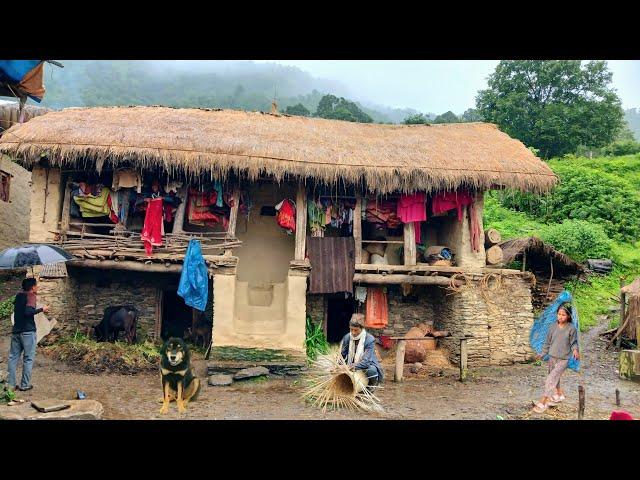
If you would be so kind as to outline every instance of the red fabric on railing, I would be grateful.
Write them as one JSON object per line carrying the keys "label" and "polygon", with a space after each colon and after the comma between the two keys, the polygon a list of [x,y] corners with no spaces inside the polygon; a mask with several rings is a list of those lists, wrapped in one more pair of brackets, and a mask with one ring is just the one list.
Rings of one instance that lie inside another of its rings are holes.
{"label": "red fabric on railing", "polygon": [[151,199],[146,210],[144,226],[141,235],[141,239],[144,243],[147,256],[152,256],[152,246],[162,246],[163,222],[163,198],[158,198],[156,199]]}

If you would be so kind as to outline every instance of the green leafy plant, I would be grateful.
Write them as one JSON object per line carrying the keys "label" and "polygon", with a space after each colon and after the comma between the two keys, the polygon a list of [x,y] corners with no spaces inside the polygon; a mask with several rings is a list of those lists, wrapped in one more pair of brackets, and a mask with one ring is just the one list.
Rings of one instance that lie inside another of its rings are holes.
{"label": "green leafy plant", "polygon": [[306,321],[306,335],[305,344],[307,356],[310,360],[315,360],[318,355],[329,353],[329,343],[328,343],[321,325],[313,323],[310,316],[307,316]]}
{"label": "green leafy plant", "polygon": [[7,403],[15,400],[16,399],[16,395],[15,391],[9,388],[5,387],[3,389],[2,397],[0,397],[2,401]]}
{"label": "green leafy plant", "polygon": [[553,225],[543,230],[542,235],[542,239],[570,257],[579,262],[583,262],[588,258],[608,258],[611,253],[611,243],[604,230],[601,226],[582,220],[566,220],[560,224]]}
{"label": "green leafy plant", "polygon": [[14,305],[13,304],[15,296],[13,296],[1,302],[0,303],[0,319],[7,318],[13,313],[13,309]]}

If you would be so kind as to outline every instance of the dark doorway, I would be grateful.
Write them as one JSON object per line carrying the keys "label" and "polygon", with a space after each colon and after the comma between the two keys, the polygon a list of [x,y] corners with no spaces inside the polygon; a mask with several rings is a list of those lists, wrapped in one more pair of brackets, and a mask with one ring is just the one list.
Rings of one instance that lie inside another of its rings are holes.
{"label": "dark doorway", "polygon": [[192,325],[193,313],[193,309],[185,304],[183,298],[177,295],[177,288],[163,291],[162,300],[162,315],[161,338],[165,340],[171,337],[175,337],[184,338],[186,331]]}
{"label": "dark doorway", "polygon": [[329,343],[337,343],[341,341],[344,336],[349,332],[349,322],[354,311],[354,302],[351,296],[345,299],[344,294],[336,294],[328,297],[327,310],[327,339]]}

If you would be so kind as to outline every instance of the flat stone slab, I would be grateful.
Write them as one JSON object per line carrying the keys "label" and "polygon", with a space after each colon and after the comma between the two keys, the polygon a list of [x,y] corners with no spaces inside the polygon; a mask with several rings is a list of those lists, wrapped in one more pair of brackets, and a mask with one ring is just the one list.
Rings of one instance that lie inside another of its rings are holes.
{"label": "flat stone slab", "polygon": [[49,402],[71,405],[67,409],[46,413],[42,413],[37,410],[28,402],[12,406],[0,405],[0,420],[39,420],[43,419],[50,420],[94,420],[101,419],[104,412],[104,408],[100,402],[93,400],[63,400],[51,399],[46,401]]}
{"label": "flat stone slab", "polygon": [[233,376],[231,375],[217,374],[219,375],[212,375],[209,377],[208,384],[211,386],[230,386],[233,382]]}
{"label": "flat stone slab", "polygon": [[241,370],[234,375],[232,379],[237,380],[252,378],[267,375],[269,374],[269,369],[265,367],[260,366],[254,367]]}

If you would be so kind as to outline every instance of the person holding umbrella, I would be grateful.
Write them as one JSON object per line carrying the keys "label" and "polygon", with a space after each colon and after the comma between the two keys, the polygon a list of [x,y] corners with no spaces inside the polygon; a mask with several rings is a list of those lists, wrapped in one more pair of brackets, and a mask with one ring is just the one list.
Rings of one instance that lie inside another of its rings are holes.
{"label": "person holding umbrella", "polygon": [[41,308],[36,308],[38,286],[35,278],[27,278],[22,281],[22,291],[17,293],[14,302],[14,325],[12,331],[11,343],[8,361],[8,376],[7,383],[12,389],[16,389],[16,371],[19,358],[23,355],[23,370],[19,390],[23,391],[32,390],[31,376],[37,341],[36,328],[34,316],[41,312],[47,313],[50,308],[46,305]]}

